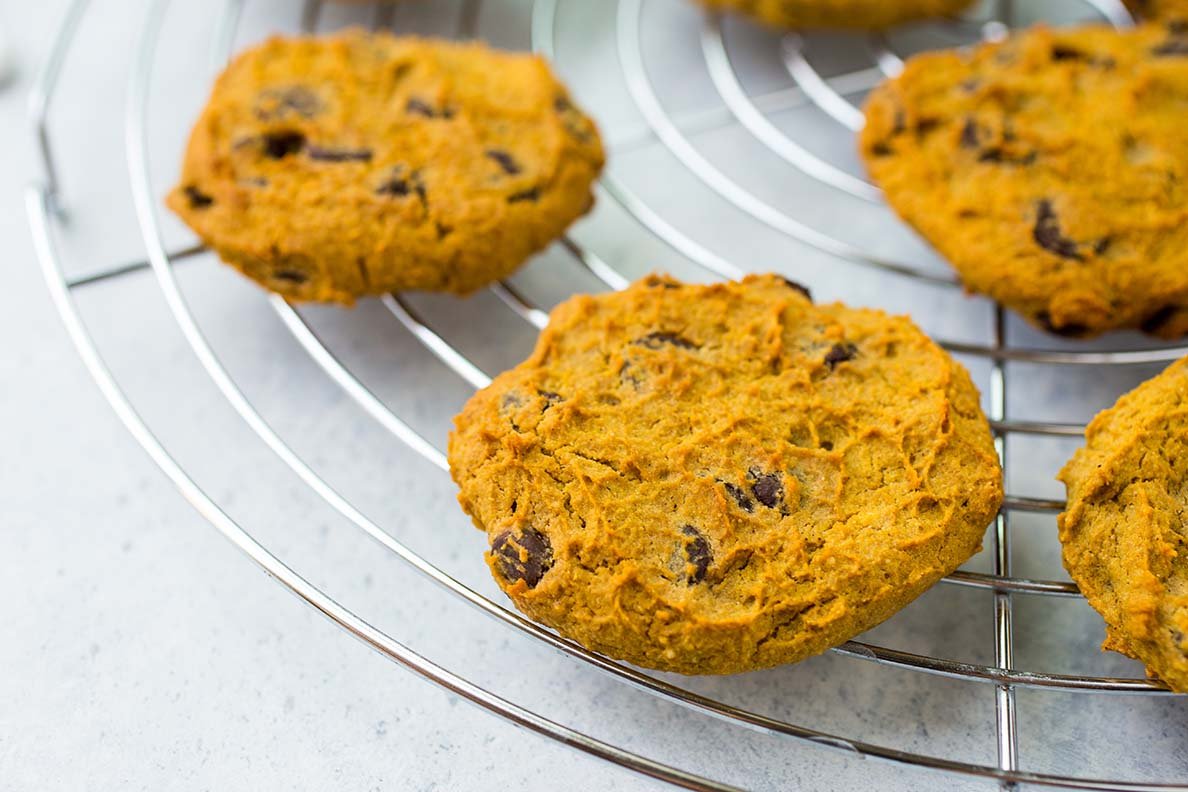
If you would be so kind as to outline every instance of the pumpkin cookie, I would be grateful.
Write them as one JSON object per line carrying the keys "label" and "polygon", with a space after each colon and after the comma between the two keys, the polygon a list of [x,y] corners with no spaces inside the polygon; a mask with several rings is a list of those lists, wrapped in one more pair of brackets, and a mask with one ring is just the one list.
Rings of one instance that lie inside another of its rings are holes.
{"label": "pumpkin cookie", "polygon": [[1188,333],[1188,137],[1183,134],[1184,111],[1188,98],[1188,30],[1151,25],[1128,31],[1091,27],[1056,31],[1039,26],[1001,43],[981,45],[969,53],[950,51],[912,57],[901,76],[877,88],[868,100],[860,148],[872,176],[881,184],[891,205],[949,259],[969,289],[991,296],[1053,333],[1086,337],[1112,329],[1135,328],[1170,339]]}
{"label": "pumpkin cookie", "polygon": [[741,282],[702,286],[651,276],[616,294],[575,297],[555,309],[530,358],[475,395],[456,419],[448,457],[462,507],[489,539],[488,563],[497,582],[523,612],[594,650],[646,667],[692,674],[734,673],[791,662],[822,652],[885,620],[975,553],[1002,497],[1000,469],[978,395],[966,371],[905,318],[835,304],[815,306],[804,289],[776,276],[751,276]]}
{"label": "pumpkin cookie", "polygon": [[237,57],[219,78],[189,141],[180,182],[166,202],[228,263],[267,287],[290,298],[349,303],[358,296],[411,288],[466,293],[512,272],[592,206],[591,186],[603,163],[603,150],[594,124],[578,110],[540,57],[499,52],[482,46],[350,31],[332,36],[271,39]]}
{"label": "pumpkin cookie", "polygon": [[878,29],[910,21],[934,17],[955,15],[972,4],[973,0],[699,0],[703,5],[711,9],[742,12],[775,27],[785,29],[812,28],[843,28]]}
{"label": "pumpkin cookie", "polygon": [[1188,361],[1184,359],[1120,399],[1114,407],[1099,414],[1088,426],[1085,447],[1079,450],[1058,476],[1068,488],[1068,506],[1058,519],[1065,566],[1091,604],[1106,620],[1108,638],[1103,646],[1138,659],[1175,691],[1188,692],[1188,535],[1185,528],[1188,511]]}

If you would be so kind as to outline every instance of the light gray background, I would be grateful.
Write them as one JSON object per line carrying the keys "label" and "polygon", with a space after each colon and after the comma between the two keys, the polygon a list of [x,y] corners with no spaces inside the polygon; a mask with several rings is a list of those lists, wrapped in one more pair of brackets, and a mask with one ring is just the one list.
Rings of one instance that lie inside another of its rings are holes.
{"label": "light gray background", "polygon": [[[655,784],[518,730],[401,670],[350,639],[258,571],[187,506],[120,426],[82,368],[50,304],[32,253],[19,191],[39,174],[24,119],[25,92],[66,3],[0,0],[0,13],[22,66],[17,83],[0,92],[0,269],[0,614],[0,789],[597,789],[659,788]],[[764,789],[990,788],[731,729],[635,693],[484,618],[422,581],[321,503],[256,440],[213,388],[175,327],[152,274],[142,272],[78,291],[81,308],[104,356],[151,427],[213,498],[279,555],[352,608],[433,659],[547,716],[638,751],[729,781]],[[179,266],[183,289],[211,342],[244,390],[286,440],[373,519],[452,574],[502,602],[480,560],[483,540],[454,505],[452,483],[384,433],[308,360],[255,288],[205,256]],[[812,285],[818,295],[908,312],[938,337],[985,341],[991,313],[984,302],[816,255],[725,204],[649,137],[624,88],[615,49],[612,3],[567,0],[562,6],[559,67],[615,145],[612,170],[687,234],[748,269],[777,269]],[[969,761],[994,763],[993,690],[828,655],[797,666],[733,678],[682,681],[724,700],[849,737]],[[84,272],[144,257],[131,202],[122,135],[128,69],[145,5],[141,0],[95,0],[67,66],[52,118],[69,216],[60,241],[69,272]],[[659,94],[708,159],[783,211],[882,253],[928,263],[931,255],[883,210],[824,194],[722,118],[698,48],[699,17],[679,0],[651,0],[644,18],[645,51]],[[1158,780],[1188,779],[1188,715],[1181,700],[1019,692],[1021,752],[1027,770]],[[313,307],[304,313],[349,366],[417,429],[438,445],[469,389],[425,352],[374,302],[350,311]],[[163,31],[150,104],[151,174],[158,196],[171,184],[184,135],[208,85],[214,3],[176,2]],[[1081,602],[1018,598],[1018,667],[1066,673],[1139,676],[1137,665],[1099,651],[1101,621]],[[986,593],[942,585],[865,639],[906,650],[991,664],[991,599]],[[1157,369],[1047,371],[1012,365],[1010,399],[1013,417],[1082,420]],[[466,302],[430,296],[413,300],[437,329],[490,372],[512,364],[529,350],[533,334],[488,294]],[[651,237],[606,198],[574,235],[631,276],[657,267],[693,278],[707,276]],[[1020,439],[1011,446],[1007,488],[1019,494],[1060,497],[1053,475],[1076,443]],[[727,34],[748,90],[756,94],[787,88],[771,35],[732,23]],[[541,304],[600,286],[555,248],[517,276],[517,284]],[[1022,515],[1014,521],[1016,573],[1061,579],[1052,517]],[[780,127],[836,162],[855,169],[851,138],[809,110],[773,113]],[[527,46],[526,3],[489,0],[479,21],[483,35],[504,46]],[[298,2],[251,0],[236,46],[296,25]],[[398,27],[442,34],[454,30],[458,2],[400,10]],[[827,37],[813,41],[814,54],[836,71],[864,60],[851,40]],[[1013,322],[1012,341],[1055,345]],[[187,244],[186,230],[162,215],[171,244]],[[326,25],[367,18],[339,8]],[[988,369],[976,359],[969,366],[984,389]],[[985,553],[969,567],[988,569]]]}

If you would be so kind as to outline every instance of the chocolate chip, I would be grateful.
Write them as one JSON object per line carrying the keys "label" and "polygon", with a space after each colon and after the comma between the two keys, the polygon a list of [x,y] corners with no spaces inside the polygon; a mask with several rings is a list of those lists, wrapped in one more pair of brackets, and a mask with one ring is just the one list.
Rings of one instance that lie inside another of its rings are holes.
{"label": "chocolate chip", "polygon": [[289,86],[291,87],[267,89],[261,93],[253,109],[256,116],[261,120],[267,121],[279,119],[290,113],[308,119],[320,113],[322,109],[322,103],[314,92],[303,86]]}
{"label": "chocolate chip", "polygon": [[854,344],[848,342],[844,343],[837,343],[831,348],[824,358],[824,362],[832,371],[838,364],[852,360],[858,355],[858,349]]}
{"label": "chocolate chip", "polygon": [[1085,336],[1089,332],[1089,328],[1085,325],[1076,323],[1070,323],[1059,325],[1055,325],[1048,311],[1041,311],[1035,315],[1036,321],[1047,331],[1060,336],[1074,338]]}
{"label": "chocolate chip", "polygon": [[274,279],[285,281],[296,284],[302,284],[308,281],[308,276],[306,273],[296,270],[283,269],[274,271],[272,275]]}
{"label": "chocolate chip", "polygon": [[787,287],[801,294],[812,303],[813,298],[810,290],[801,284],[781,276],[781,279]]}
{"label": "chocolate chip", "polygon": [[546,402],[545,410],[550,406],[557,404],[563,401],[563,397],[559,394],[551,391],[538,390],[537,392]]}
{"label": "chocolate chip", "polygon": [[411,185],[407,180],[399,176],[394,176],[379,186],[376,190],[377,194],[401,197],[409,195],[411,191]]}
{"label": "chocolate chip", "polygon": [[306,152],[311,159],[329,162],[349,162],[353,161],[366,162],[372,160],[373,152],[369,149],[334,149],[311,145],[307,147]]}
{"label": "chocolate chip", "polygon": [[214,199],[210,196],[202,192],[196,187],[192,185],[187,185],[183,191],[191,209],[206,209],[214,203]]}
{"label": "chocolate chip", "polygon": [[765,473],[753,468],[749,473],[754,480],[752,484],[752,491],[756,499],[763,505],[769,508],[775,508],[783,498],[783,487],[779,473]]}
{"label": "chocolate chip", "polygon": [[1169,305],[1160,309],[1142,321],[1139,328],[1144,332],[1150,334],[1155,334],[1175,316],[1180,312],[1181,307],[1176,305]]}
{"label": "chocolate chip", "polygon": [[726,491],[746,513],[753,513],[754,507],[754,503],[746,493],[744,489],[728,482],[722,482]]}
{"label": "chocolate chip", "polygon": [[975,149],[979,146],[979,130],[976,121],[972,118],[967,118],[963,126],[960,137],[960,146],[964,148]]}
{"label": "chocolate chip", "polygon": [[1056,43],[1052,47],[1051,52],[1051,56],[1054,61],[1089,60],[1090,56],[1083,52],[1069,45]]}
{"label": "chocolate chip", "polygon": [[683,548],[688,567],[693,567],[688,572],[686,581],[689,585],[703,581],[712,560],[712,550],[707,538],[692,526],[687,525],[682,528],[682,534],[688,539]]}
{"label": "chocolate chip", "polygon": [[1188,34],[1188,19],[1173,19],[1168,22],[1166,26],[1169,33],[1173,35],[1183,35]]}
{"label": "chocolate chip", "polygon": [[1098,240],[1093,246],[1093,250],[1096,255],[1102,255],[1109,249],[1113,242],[1113,238],[1107,235]]}
{"label": "chocolate chip", "polygon": [[511,583],[522,580],[531,588],[535,587],[553,564],[552,548],[548,537],[533,528],[526,528],[519,532],[506,531],[496,536],[492,543],[492,552],[497,570],[501,576]]}
{"label": "chocolate chip", "polygon": [[267,156],[274,159],[279,159],[300,152],[304,146],[306,139],[302,133],[293,131],[281,131],[265,134],[264,139],[264,149]]}
{"label": "chocolate chip", "polygon": [[882,157],[891,155],[893,151],[889,144],[884,141],[878,141],[871,146],[871,153],[876,156]]}
{"label": "chocolate chip", "polygon": [[540,196],[538,188],[533,187],[526,190],[509,195],[507,199],[508,203],[515,203],[527,201],[534,202],[538,200]]}
{"label": "chocolate chip", "polygon": [[1152,54],[1158,57],[1181,56],[1188,56],[1188,39],[1170,39],[1151,50]]}
{"label": "chocolate chip", "polygon": [[648,349],[657,350],[665,345],[669,345],[684,349],[697,349],[696,345],[681,336],[672,333],[662,332],[653,332],[633,342]]}
{"label": "chocolate chip", "polygon": [[978,158],[978,162],[988,163],[1020,165],[1025,166],[1033,164],[1036,160],[1037,154],[1033,151],[1023,155],[1008,155],[999,147],[991,147],[981,152]]}
{"label": "chocolate chip", "polygon": [[558,95],[554,101],[554,109],[558,112],[563,113],[573,111],[574,107],[569,98],[563,95]]}
{"label": "chocolate chip", "polygon": [[438,109],[434,107],[422,100],[415,98],[410,98],[406,106],[406,112],[432,119],[450,119],[454,117],[454,109],[446,107]]}
{"label": "chocolate chip", "polygon": [[1043,198],[1037,205],[1037,214],[1032,236],[1039,246],[1061,257],[1083,262],[1084,258],[1078,249],[1078,243],[1062,235],[1058,219],[1050,201]]}
{"label": "chocolate chip", "polygon": [[490,149],[485,152],[486,156],[496,162],[507,175],[515,175],[521,173],[521,167],[511,154],[500,149]]}
{"label": "chocolate chip", "polygon": [[917,121],[915,129],[917,136],[922,137],[927,135],[934,131],[941,126],[941,120],[934,118],[922,118]]}

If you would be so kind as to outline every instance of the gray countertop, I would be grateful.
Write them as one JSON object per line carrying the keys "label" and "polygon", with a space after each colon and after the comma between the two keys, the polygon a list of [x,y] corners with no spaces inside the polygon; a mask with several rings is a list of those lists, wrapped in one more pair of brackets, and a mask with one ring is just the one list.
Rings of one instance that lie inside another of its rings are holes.
{"label": "gray countertop", "polygon": [[[33,253],[20,190],[40,175],[23,109],[31,74],[45,53],[67,3],[0,0],[0,23],[15,47],[20,72],[0,94],[0,235],[7,281],[0,293],[0,695],[0,789],[659,789],[661,785],[516,728],[401,669],[349,637],[260,572],[184,501],[114,417],[80,362],[50,301]],[[260,442],[212,385],[169,312],[152,272],[141,271],[76,290],[79,307],[101,353],[150,428],[209,495],[280,557],[350,607],[427,657],[547,717],[646,755],[725,781],[762,789],[992,789],[988,784],[878,762],[718,723],[638,693],[477,613],[416,575],[328,507]],[[314,364],[256,289],[205,254],[176,265],[181,287],[204,333],[240,388],[293,449],[382,528],[485,595],[504,603],[481,561],[483,541],[454,503],[452,483],[381,428]],[[938,337],[985,342],[992,310],[986,302],[839,261],[794,242],[715,195],[651,135],[627,93],[615,46],[615,4],[566,0],[558,17],[560,69],[603,125],[613,150],[611,171],[683,233],[748,270],[776,269],[811,285],[818,295],[908,312]],[[671,680],[722,700],[850,738],[970,762],[995,764],[994,689],[831,654],[791,667],[726,679]],[[130,67],[147,3],[140,0],[95,0],[80,30],[51,113],[67,214],[59,238],[65,270],[76,275],[144,257],[125,159],[124,116]],[[650,0],[642,17],[647,65],[664,108],[689,132],[694,151],[781,212],[880,252],[945,269],[882,208],[823,194],[725,117],[701,56],[699,16],[679,0]],[[1026,770],[1167,781],[1188,779],[1188,714],[1179,698],[1094,695],[1020,689],[1020,755]],[[328,346],[388,405],[437,446],[470,390],[371,300],[350,311],[321,307],[301,309]],[[156,196],[170,185],[184,136],[208,86],[216,4],[175,2],[164,22],[149,99],[149,169]],[[1140,677],[1141,667],[1099,651],[1101,622],[1082,601],[1015,597],[1016,667],[1056,673]],[[916,653],[993,665],[992,598],[988,591],[941,585],[863,640]],[[1008,405],[1013,418],[1083,421],[1159,367],[1051,369],[1024,364],[1009,367]],[[851,136],[788,99],[774,36],[731,22],[726,37],[748,93],[769,95],[773,124],[855,173]],[[411,298],[431,325],[489,372],[511,365],[529,350],[534,332],[489,295],[464,302],[430,295]],[[575,238],[632,277],[655,268],[707,278],[603,195],[596,213],[575,230]],[[1008,456],[1008,490],[1019,495],[1061,497],[1053,474],[1077,443],[1071,439],[1018,438]],[[546,307],[573,291],[603,289],[557,245],[514,278],[521,290]],[[1017,514],[1012,524],[1015,575],[1062,579],[1052,515]],[[477,22],[482,35],[503,46],[527,47],[527,2],[488,0]],[[299,2],[249,0],[235,46],[297,26]],[[395,26],[445,34],[459,23],[461,1],[399,9]],[[838,73],[855,58],[853,41],[824,36],[810,45]],[[1012,343],[1058,346],[1011,320]],[[162,211],[166,240],[175,249],[193,240]],[[334,7],[324,25],[367,20],[367,12]],[[986,361],[969,359],[974,378],[986,390]],[[989,571],[988,552],[968,568]]]}

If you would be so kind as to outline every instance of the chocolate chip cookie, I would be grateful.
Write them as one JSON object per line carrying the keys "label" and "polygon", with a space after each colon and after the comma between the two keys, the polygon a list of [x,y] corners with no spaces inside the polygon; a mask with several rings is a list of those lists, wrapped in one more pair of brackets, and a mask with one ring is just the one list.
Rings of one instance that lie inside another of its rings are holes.
{"label": "chocolate chip cookie", "polygon": [[220,77],[189,141],[180,182],[167,202],[223,259],[265,286],[290,298],[351,303],[357,296],[412,289],[466,293],[512,272],[592,206],[591,186],[603,164],[603,151],[595,125],[580,111],[541,58],[479,46],[355,31],[327,36],[272,39],[238,56]]}
{"label": "chocolate chip cookie", "polygon": [[879,29],[910,21],[934,17],[955,15],[970,5],[974,0],[699,0],[703,5],[711,9],[742,12],[775,27],[785,29],[814,28],[844,28]]}
{"label": "chocolate chip cookie", "polygon": [[1058,519],[1065,566],[1091,604],[1106,620],[1107,638],[1104,647],[1138,659],[1175,691],[1188,692],[1188,433],[1188,361],[1184,359],[1120,399],[1114,407],[1099,414],[1087,428],[1086,444],[1059,473],[1068,490],[1068,506]]}
{"label": "chocolate chip cookie", "polygon": [[1188,35],[1178,27],[1150,25],[1126,32],[1098,26],[1056,31],[1039,26],[1001,43],[984,44],[969,52],[936,52],[911,58],[901,76],[877,88],[868,99],[860,149],[871,174],[884,189],[891,205],[949,259],[968,288],[995,298],[1046,330],[1067,336],[1091,336],[1112,329],[1133,328],[1172,339],[1188,333],[1188,137],[1183,134],[1184,111],[1188,104]]}
{"label": "chocolate chip cookie", "polygon": [[1000,469],[976,390],[966,371],[905,318],[836,304],[814,305],[804,288],[775,276],[752,276],[742,281],[701,287],[654,275],[614,294],[575,297],[555,309],[531,356],[474,396],[456,419],[448,456],[462,506],[489,540],[487,561],[498,584],[524,613],[592,649],[642,666],[691,674],[725,674],[789,663],[823,651],[885,620],[975,553],[1002,497]]}

